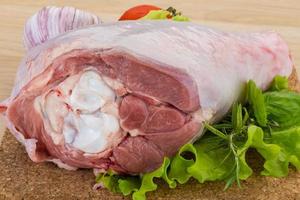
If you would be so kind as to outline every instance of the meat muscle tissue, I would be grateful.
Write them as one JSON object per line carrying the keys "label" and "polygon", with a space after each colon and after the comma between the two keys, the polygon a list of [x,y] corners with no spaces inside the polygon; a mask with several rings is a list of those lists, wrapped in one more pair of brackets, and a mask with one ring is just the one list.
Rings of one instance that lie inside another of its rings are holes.
{"label": "meat muscle tissue", "polygon": [[222,118],[229,110],[234,102],[238,100],[247,81],[251,79],[262,89],[266,89],[276,75],[289,76],[293,66],[287,45],[277,33],[271,32],[245,33],[227,33],[194,23],[188,22],[158,21],[123,21],[105,24],[105,23],[72,30],[49,39],[40,44],[27,45],[28,50],[18,70],[15,85],[9,98],[1,103],[0,107],[8,128],[13,135],[24,145],[29,156],[34,162],[51,161],[66,169],[93,168],[102,171],[113,170],[118,173],[137,174],[151,171],[159,167],[165,157],[173,156],[181,146],[202,136],[204,122],[212,123]]}

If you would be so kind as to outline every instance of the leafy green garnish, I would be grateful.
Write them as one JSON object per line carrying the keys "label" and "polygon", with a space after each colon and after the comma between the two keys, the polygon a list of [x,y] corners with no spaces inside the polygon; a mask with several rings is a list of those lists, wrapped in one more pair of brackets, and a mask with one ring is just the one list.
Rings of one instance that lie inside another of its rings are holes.
{"label": "leafy green garnish", "polygon": [[187,17],[182,15],[177,15],[171,18],[175,21],[189,21],[191,20]]}
{"label": "leafy green garnish", "polygon": [[234,104],[234,105],[232,109],[232,117],[231,119],[233,128],[235,131],[236,132],[241,132],[242,129],[244,124],[247,121],[243,120],[242,109],[242,105],[240,104]]}
{"label": "leafy green garnish", "polygon": [[274,124],[274,128],[282,130],[294,127],[299,126],[300,122],[300,95],[296,93],[289,91],[276,91],[272,92],[267,92],[264,94],[265,100],[266,109],[268,114],[268,120]]}
{"label": "leafy green garnish", "polygon": [[182,15],[180,14],[182,13],[176,14],[171,14],[173,13],[167,10],[153,10],[148,13],[148,14],[141,18],[143,20],[160,20],[171,19],[175,21],[189,21],[189,18]]}
{"label": "leafy green garnish", "polygon": [[[272,143],[276,144],[281,147],[281,154],[284,155],[285,160],[283,161],[291,163],[294,167],[295,166],[297,170],[300,170],[300,126],[298,126],[298,127],[281,131],[275,132],[272,133]],[[284,164],[285,167],[281,174],[276,175],[279,177],[281,176],[285,176],[288,174],[287,165],[288,164]],[[268,174],[266,171],[265,175],[274,175],[272,174]]]}
{"label": "leafy green garnish", "polygon": [[267,114],[265,106],[264,97],[261,90],[257,87],[254,81],[250,80],[248,83],[247,88],[247,98],[248,102],[250,105],[250,110],[251,108],[253,112],[257,122],[259,126],[265,127],[267,124]]}
{"label": "leafy green garnish", "polygon": [[133,200],[146,200],[146,193],[157,189],[157,185],[154,181],[154,178],[162,178],[167,183],[168,183],[170,188],[176,187],[176,181],[169,179],[167,174],[167,170],[170,164],[170,158],[165,158],[161,167],[152,172],[147,173],[140,177],[136,176],[120,176],[116,174],[111,173],[103,174],[99,174],[96,178],[96,182],[101,183],[105,186],[104,187],[115,193],[121,193],[125,196],[132,194]]}
{"label": "leafy green garnish", "polygon": [[154,171],[146,174],[142,177],[142,182],[140,188],[134,192],[132,197],[133,197],[134,200],[142,200],[146,199],[146,195],[145,197],[146,192],[153,191],[157,189],[157,183],[156,185],[153,181],[154,178],[162,178],[168,183],[171,188],[173,188],[176,186],[174,182],[169,179],[167,175],[167,169],[170,163],[170,160],[167,158],[165,158],[163,163],[161,167]]}
{"label": "leafy green garnish", "polygon": [[273,81],[269,89],[269,91],[278,91],[287,90],[288,88],[288,79],[287,77],[277,76],[273,79]]}
{"label": "leafy green garnish", "polygon": [[119,193],[120,191],[119,186],[118,188],[118,183],[119,177],[113,173],[111,172],[106,173],[108,174],[99,174],[96,178],[96,182],[98,183],[102,183],[104,187],[108,189],[114,193]]}
{"label": "leafy green garnish", "polygon": [[157,20],[168,19],[168,15],[170,14],[168,11],[164,10],[153,10],[149,12],[149,13],[140,19],[145,20]]}
{"label": "leafy green garnish", "polygon": [[195,162],[192,158],[189,159],[183,156],[183,153],[190,153],[194,155],[196,160],[197,160],[197,151],[194,146],[194,145],[187,143],[189,144],[184,145],[175,156],[174,156],[170,165],[171,170],[169,171],[168,175],[171,180],[176,180],[178,183],[183,184],[187,182],[191,177],[191,175],[186,169],[193,165]]}
{"label": "leafy green garnish", "polygon": [[97,175],[97,182],[101,182],[109,190],[127,195],[132,194],[133,200],[142,200],[146,199],[146,193],[157,189],[157,184],[153,182],[155,178],[161,178],[168,184],[170,188],[175,188],[178,184],[185,184],[191,178],[197,179],[199,183],[218,180],[225,181],[225,190],[236,182],[239,187],[241,185],[240,181],[248,178],[253,172],[247,162],[246,155],[249,149],[254,149],[263,157],[264,161],[262,175],[280,177],[287,176],[289,169],[289,165],[293,165],[300,171],[300,95],[294,92],[288,91],[287,86],[288,82],[287,78],[276,76],[270,88],[267,92],[263,92],[256,86],[255,82],[250,80],[247,85],[247,100],[243,105],[239,103],[234,104],[230,113],[223,120],[216,124],[212,125],[204,123],[207,133],[200,139],[193,144],[185,144],[173,158],[165,158],[162,166],[155,171],[138,176],[121,176],[111,173]]}
{"label": "leafy green garnish", "polygon": [[125,196],[129,195],[133,192],[138,190],[141,184],[141,181],[139,177],[133,176],[131,177],[129,176],[125,178],[127,179],[119,179],[118,182],[118,186],[121,193]]}

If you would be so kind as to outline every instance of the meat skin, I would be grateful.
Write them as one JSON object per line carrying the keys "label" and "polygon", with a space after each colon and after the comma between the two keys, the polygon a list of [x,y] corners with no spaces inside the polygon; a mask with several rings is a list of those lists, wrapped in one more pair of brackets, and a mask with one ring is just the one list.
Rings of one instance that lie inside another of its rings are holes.
{"label": "meat skin", "polygon": [[[154,21],[132,21],[106,24],[75,30],[61,35],[31,49],[27,54],[20,65],[16,79],[15,86],[10,97],[0,105],[0,109],[5,117],[8,128],[25,146],[31,159],[36,162],[46,161],[61,162],[60,166],[67,168],[94,168],[106,170],[111,169],[121,173],[135,174],[148,172],[157,168],[161,163],[164,156],[173,156],[181,146],[201,136],[203,132],[203,121],[214,122],[223,117],[240,97],[246,82],[252,78],[261,89],[266,89],[276,75],[289,76],[292,71],[292,62],[287,45],[277,33],[271,32],[249,33],[227,33],[192,23],[188,22]],[[51,131],[46,122],[46,118],[35,103],[36,99],[42,97],[67,78],[84,70],[94,70],[102,76],[112,79],[124,87],[120,90],[111,86],[119,96],[116,101],[119,105],[119,117],[122,130],[114,137],[110,138],[110,142],[114,143],[110,149],[94,154],[88,154],[65,144],[62,138],[56,145],[51,135]]]}

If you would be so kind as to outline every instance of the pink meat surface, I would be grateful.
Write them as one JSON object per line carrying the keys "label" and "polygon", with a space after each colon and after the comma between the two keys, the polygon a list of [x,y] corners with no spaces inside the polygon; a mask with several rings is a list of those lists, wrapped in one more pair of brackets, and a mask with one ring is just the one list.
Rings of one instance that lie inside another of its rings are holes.
{"label": "pink meat surface", "polygon": [[240,96],[246,82],[252,78],[261,89],[266,89],[276,75],[290,76],[292,69],[292,63],[287,45],[276,32],[247,33],[227,33],[193,23],[165,21],[132,21],[130,22],[119,22],[88,27],[63,34],[29,50],[19,68],[14,88],[10,97],[0,105],[0,109],[5,117],[8,128],[25,147],[31,159],[36,162],[51,161],[66,169],[91,168],[106,170],[111,169],[121,173],[137,174],[152,171],[160,165],[165,156],[173,156],[181,146],[198,138],[203,134],[203,121],[212,123],[225,115],[233,104]]}

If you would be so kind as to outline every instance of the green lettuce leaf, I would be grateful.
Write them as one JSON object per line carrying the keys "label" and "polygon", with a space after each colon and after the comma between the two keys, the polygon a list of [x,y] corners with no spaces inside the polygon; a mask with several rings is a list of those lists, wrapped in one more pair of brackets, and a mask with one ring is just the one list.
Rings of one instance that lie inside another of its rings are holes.
{"label": "green lettuce leaf", "polygon": [[238,150],[238,153],[243,160],[242,164],[243,163],[248,171],[247,176],[240,178],[245,180],[252,172],[251,168],[247,164],[245,160],[245,154],[249,148],[254,148],[264,159],[264,170],[260,173],[263,175],[279,177],[283,177],[288,175],[288,168],[289,164],[294,165],[299,171],[300,167],[300,127],[278,132],[272,132],[272,136],[271,140],[264,141],[264,134],[263,130],[259,127],[253,125],[248,128],[248,138],[246,142],[242,148]]}
{"label": "green lettuce leaf", "polygon": [[119,193],[120,191],[118,181],[120,177],[111,172],[109,172],[105,174],[99,174],[96,178],[96,182],[98,183],[102,183],[103,186],[114,193]]}
{"label": "green lettuce leaf", "polygon": [[149,12],[149,13],[140,19],[145,20],[157,20],[168,19],[168,17],[167,17],[170,13],[169,11],[163,10],[153,10]]}
{"label": "green lettuce leaf", "polygon": [[123,179],[119,179],[118,182],[119,191],[125,196],[129,195],[133,192],[137,191],[140,187],[141,183],[140,177],[136,176],[129,176]]}
{"label": "green lettuce leaf", "polygon": [[154,181],[154,178],[161,178],[168,184],[170,188],[176,188],[176,181],[169,179],[167,174],[167,170],[170,164],[170,158],[165,158],[161,167],[152,172],[143,175],[139,177],[137,176],[120,176],[110,172],[106,174],[99,174],[96,178],[96,183],[102,183],[104,187],[115,193],[121,193],[125,196],[132,194],[133,200],[146,200],[146,193],[157,189],[157,185]]}
{"label": "green lettuce leaf", "polygon": [[172,18],[174,21],[189,21],[191,20],[187,17],[182,15],[177,15]]}
{"label": "green lettuce leaf", "polygon": [[225,190],[236,181],[240,187],[240,180],[246,180],[253,172],[246,159],[246,154],[250,148],[255,149],[264,159],[262,175],[280,177],[287,176],[289,169],[289,165],[293,165],[300,171],[300,95],[287,90],[287,79],[279,76],[274,79],[269,91],[263,92],[250,80],[247,85],[247,102],[243,105],[237,103],[233,105],[232,111],[219,123],[214,125],[204,124],[207,132],[201,139],[192,144],[185,144],[173,158],[165,158],[163,164],[155,171],[138,176],[120,176],[110,172],[97,176],[97,182],[101,183],[110,190],[117,193],[121,193],[126,196],[131,194],[134,200],[146,200],[146,193],[157,189],[157,185],[154,181],[155,177],[163,180],[168,184],[170,188],[175,188],[178,184],[186,184],[191,177],[201,182],[221,180],[226,182]]}
{"label": "green lettuce leaf", "polygon": [[281,173],[279,173],[275,170],[264,172],[264,175],[278,176],[279,177],[286,176],[288,173],[288,163],[289,163],[296,167],[297,170],[300,170],[300,126],[297,127],[277,132],[272,132],[272,138],[270,143],[278,145],[281,149],[281,155],[280,160],[285,163],[284,164],[281,169],[283,170],[277,170]]}
{"label": "green lettuce leaf", "polygon": [[[153,10],[148,13],[148,14],[141,18],[141,20],[159,20],[170,19],[169,16],[170,16],[170,12],[166,10]],[[181,15],[177,15],[172,17],[172,20],[177,21],[189,21],[189,18]]]}
{"label": "green lettuce leaf", "polygon": [[223,180],[227,181],[226,188],[232,184],[234,180],[246,180],[253,173],[251,168],[247,163],[246,158],[246,154],[249,149],[253,148],[265,159],[264,164],[264,169],[260,174],[269,176],[282,177],[288,175],[288,167],[290,163],[300,170],[300,127],[295,128],[283,131],[273,132],[272,137],[265,141],[265,135],[263,129],[254,125],[250,125],[247,130],[247,140],[243,143],[236,142],[236,155],[231,151],[229,142],[218,136],[210,133],[206,134],[201,140],[193,144],[187,144],[183,146],[175,157],[170,161],[167,157],[160,168],[152,172],[145,174],[140,177],[124,177],[113,174],[102,175],[98,180],[107,188],[112,191],[121,193],[125,196],[131,194],[134,200],[146,200],[146,193],[157,189],[157,184],[154,183],[154,178],[162,178],[172,188],[176,188],[176,182],[183,184],[187,182],[190,178],[194,178],[201,183],[208,181]]}
{"label": "green lettuce leaf", "polygon": [[247,171],[247,176],[246,176],[241,179],[245,179],[247,178],[252,174],[252,170],[248,165],[245,160],[245,155],[246,153],[249,148],[253,148],[265,159],[264,166],[264,171],[261,173],[265,175],[269,173],[270,175],[277,176],[281,176],[278,174],[284,173],[285,167],[285,162],[282,162],[281,158],[284,156],[281,151],[281,147],[277,145],[272,143],[266,143],[264,140],[264,134],[263,130],[259,127],[252,125],[248,128],[248,138],[246,142],[242,148],[238,150],[238,154],[239,154],[243,161],[242,162],[245,167]]}
{"label": "green lettuce leaf", "polygon": [[162,178],[168,183],[171,188],[175,187],[174,182],[169,179],[168,178],[166,172],[167,174],[167,169],[170,163],[170,159],[169,158],[165,158],[163,163],[161,167],[154,171],[146,174],[142,176],[141,185],[139,189],[134,192],[132,196],[133,200],[145,200],[146,198],[146,193],[157,189],[157,184],[154,183],[154,178]]}
{"label": "green lettuce leaf", "polygon": [[268,90],[269,91],[277,91],[288,90],[288,79],[287,77],[279,76],[279,75],[274,78],[270,87]]}
{"label": "green lettuce leaf", "polygon": [[[208,181],[221,180],[228,176],[231,170],[234,166],[234,158],[230,152],[229,147],[224,144],[222,140],[221,140],[215,136],[212,136],[202,140],[198,143],[194,145],[197,152],[195,156],[196,159],[194,164],[187,168],[188,173],[192,174],[192,177],[196,179],[201,183]],[[219,140],[219,142],[216,141]]]}
{"label": "green lettuce leaf", "polygon": [[288,91],[275,91],[273,92],[266,92],[264,95],[265,100],[266,110],[268,114],[268,120],[272,122],[275,126],[273,127],[282,130],[289,128],[295,127],[300,125],[300,95],[294,92]]}
{"label": "green lettuce leaf", "polygon": [[184,153],[191,153],[197,161],[197,152],[193,144],[187,143],[189,144],[184,145],[179,151],[173,158],[171,163],[170,166],[169,174],[168,175],[171,180],[176,180],[178,183],[183,184],[187,182],[191,177],[192,175],[186,170],[195,163],[194,159],[189,158],[189,159],[183,156]]}

